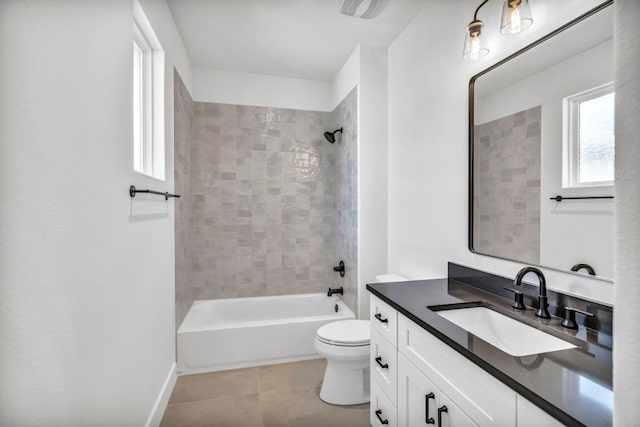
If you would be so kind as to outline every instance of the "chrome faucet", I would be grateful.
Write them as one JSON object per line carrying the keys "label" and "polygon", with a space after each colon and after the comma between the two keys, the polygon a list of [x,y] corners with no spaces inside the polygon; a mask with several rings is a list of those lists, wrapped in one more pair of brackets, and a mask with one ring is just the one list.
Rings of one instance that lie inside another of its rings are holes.
{"label": "chrome faucet", "polygon": [[517,274],[514,281],[514,285],[518,286],[522,286],[522,281],[524,277],[527,273],[533,273],[537,275],[539,282],[538,308],[535,313],[536,317],[548,319],[551,318],[548,308],[546,281],[542,271],[534,267],[523,267]]}

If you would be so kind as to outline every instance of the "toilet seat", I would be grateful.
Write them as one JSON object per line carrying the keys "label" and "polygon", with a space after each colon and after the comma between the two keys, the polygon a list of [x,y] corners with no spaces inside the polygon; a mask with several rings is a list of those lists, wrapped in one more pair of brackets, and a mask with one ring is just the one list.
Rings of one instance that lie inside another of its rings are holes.
{"label": "toilet seat", "polygon": [[319,328],[317,332],[317,339],[321,342],[330,345],[345,347],[360,347],[370,345],[370,325],[369,321],[363,320],[343,320],[330,323]]}

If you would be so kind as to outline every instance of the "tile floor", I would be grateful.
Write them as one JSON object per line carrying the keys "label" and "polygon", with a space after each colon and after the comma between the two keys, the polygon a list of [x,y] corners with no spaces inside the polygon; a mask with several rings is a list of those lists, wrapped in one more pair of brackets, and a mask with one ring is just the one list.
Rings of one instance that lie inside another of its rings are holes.
{"label": "tile floor", "polygon": [[369,404],[349,406],[334,406],[321,401],[318,395],[326,364],[326,359],[314,360],[225,371],[179,377],[162,420],[161,427],[317,427],[323,426],[340,427],[369,427]]}

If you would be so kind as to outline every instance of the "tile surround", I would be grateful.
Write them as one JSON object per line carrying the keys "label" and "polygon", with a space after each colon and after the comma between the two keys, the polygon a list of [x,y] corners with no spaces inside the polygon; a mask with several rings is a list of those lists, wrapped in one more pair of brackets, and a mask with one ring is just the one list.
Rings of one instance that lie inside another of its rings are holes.
{"label": "tile surround", "polygon": [[182,322],[194,299],[192,285],[192,262],[193,220],[193,209],[192,182],[190,174],[192,167],[192,155],[191,151],[194,115],[192,98],[178,73],[174,69],[174,188],[176,193],[181,195],[181,199],[176,199],[175,208],[175,278],[176,330]]}
{"label": "tile surround", "polygon": [[355,311],[357,304],[357,88],[354,88],[331,114],[331,123],[335,126],[334,129],[343,128],[342,134],[338,134],[334,145],[336,150],[335,190],[334,194],[335,232],[335,252],[345,263],[346,273],[344,279],[338,275],[333,275],[333,287],[344,286],[344,302]]}
{"label": "tile surround", "polygon": [[474,249],[478,252],[506,258],[526,259],[535,264],[540,262],[540,220],[541,146],[541,106],[527,110],[474,127],[474,218],[473,237]]}
{"label": "tile surround", "polygon": [[[235,105],[194,102],[191,116],[185,113],[183,88],[176,84],[176,132],[175,186],[189,196],[182,201],[185,205],[176,215],[176,322],[178,326],[193,300],[204,299],[325,292],[329,286],[345,286],[345,303],[356,310],[356,145],[357,139],[356,88],[352,91],[333,113]],[[332,145],[324,139],[323,132],[343,126],[345,130]],[[331,269],[342,258],[347,265],[347,276],[343,279]],[[192,126],[190,135],[185,131],[190,122]]]}

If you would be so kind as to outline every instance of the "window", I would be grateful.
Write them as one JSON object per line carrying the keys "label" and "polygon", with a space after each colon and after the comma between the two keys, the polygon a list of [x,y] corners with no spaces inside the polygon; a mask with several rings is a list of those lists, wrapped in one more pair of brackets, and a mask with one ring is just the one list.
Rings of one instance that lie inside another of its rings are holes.
{"label": "window", "polygon": [[135,171],[160,179],[164,179],[164,55],[159,42],[152,29],[150,24],[138,2],[136,2],[134,8],[133,71],[133,159]]}
{"label": "window", "polygon": [[615,94],[613,84],[609,83],[571,96],[564,99],[564,163],[563,184],[564,188],[613,185],[614,181],[615,136],[614,132],[615,110]]}

